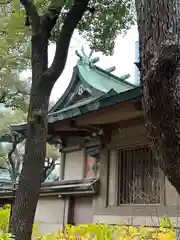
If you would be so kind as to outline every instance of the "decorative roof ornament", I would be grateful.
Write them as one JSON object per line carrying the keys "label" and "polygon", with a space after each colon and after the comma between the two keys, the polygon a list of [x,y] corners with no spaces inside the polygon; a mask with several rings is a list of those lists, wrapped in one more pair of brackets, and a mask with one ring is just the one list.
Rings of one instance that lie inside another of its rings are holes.
{"label": "decorative roof ornament", "polygon": [[[79,58],[79,59],[78,63],[82,65],[85,64],[90,66],[91,67],[92,67],[100,60],[99,57],[96,57],[92,58],[93,52],[94,52],[92,49],[88,56],[84,51],[84,47],[82,45],[81,51],[76,50],[75,53]],[[108,73],[111,73],[115,71],[117,67],[113,66],[111,67],[110,67],[106,69],[101,69],[104,71]],[[130,75],[128,74],[126,75],[121,76],[120,75],[119,80],[124,81],[130,77]]]}
{"label": "decorative roof ornament", "polygon": [[81,51],[80,53],[77,49],[75,52],[75,53],[79,58],[79,59],[83,64],[87,64],[92,65],[98,62],[99,61],[99,57],[92,58],[93,51],[92,49],[89,55],[88,55],[85,53],[84,48],[82,45]]}
{"label": "decorative roof ornament", "polygon": [[96,63],[100,60],[99,57],[95,57],[91,59],[91,64],[95,64]]}
{"label": "decorative roof ornament", "polygon": [[129,78],[130,78],[130,74],[124,74],[126,75],[122,75],[118,78],[120,79],[118,80],[125,81]]}
{"label": "decorative roof ornament", "polygon": [[109,73],[110,73],[116,70],[116,67],[114,66],[112,67],[111,67],[107,69],[104,70]]}

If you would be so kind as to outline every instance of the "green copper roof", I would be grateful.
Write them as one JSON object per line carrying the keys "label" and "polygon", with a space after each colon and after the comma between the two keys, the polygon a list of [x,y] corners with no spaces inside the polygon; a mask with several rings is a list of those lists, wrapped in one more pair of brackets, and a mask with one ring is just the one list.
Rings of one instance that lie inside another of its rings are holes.
{"label": "green copper roof", "polygon": [[138,87],[126,80],[131,76],[128,74],[118,77],[112,74],[116,67],[111,67],[105,70],[95,65],[99,60],[99,58],[91,58],[91,53],[89,57],[85,54],[82,48],[82,55],[76,51],[77,56],[78,55],[79,59],[76,65],[73,70],[73,74],[69,85],[64,93],[50,111],[50,113],[58,111],[63,108],[73,104],[78,101],[77,99],[78,91],[79,87],[82,87],[84,92],[85,90],[87,95],[88,94],[93,97],[99,97],[105,94],[111,90],[113,90],[117,93],[120,93]]}
{"label": "green copper roof", "polygon": [[112,89],[113,89],[118,93],[125,91],[126,91],[135,87],[136,86],[126,81],[121,80],[121,78],[119,78],[111,73],[98,67],[94,65],[82,63],[84,62],[80,60],[81,61],[78,61],[77,65],[81,79],[82,79],[85,81],[94,88],[106,93]]}
{"label": "green copper roof", "polygon": [[137,87],[134,85],[125,80],[130,77],[130,75],[126,75],[126,77],[122,76],[123,77],[118,77],[112,74],[112,73],[116,68],[113,66],[112,68],[111,66],[107,69],[103,69],[95,65],[99,60],[99,58],[92,58],[92,51],[88,56],[85,52],[82,46],[81,53],[77,52],[76,50],[76,54],[79,58],[77,65],[79,72],[82,77],[88,84],[97,89],[105,93],[106,93],[112,89],[113,89],[118,93],[125,91],[126,91],[135,87]]}

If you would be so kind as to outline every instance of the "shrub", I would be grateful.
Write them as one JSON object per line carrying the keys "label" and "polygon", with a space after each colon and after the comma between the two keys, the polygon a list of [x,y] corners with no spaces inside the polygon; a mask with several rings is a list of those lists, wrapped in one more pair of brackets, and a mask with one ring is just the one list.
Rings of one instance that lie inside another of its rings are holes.
{"label": "shrub", "polygon": [[[11,235],[11,234],[8,233],[9,222],[10,212],[10,205],[5,205],[4,207],[0,208],[0,240],[8,240],[13,239]],[[36,234],[37,232],[37,228],[34,224],[33,229],[33,234]]]}
{"label": "shrub", "polygon": [[[56,234],[51,234],[39,237],[33,237],[33,240],[77,240],[75,239],[84,240],[115,240],[113,239],[122,240],[132,240],[130,239],[138,240],[142,239],[147,240],[147,239],[162,240],[175,240],[175,229],[171,222],[168,218],[164,217],[160,222],[160,228],[153,228],[142,226],[138,227],[132,226],[126,226],[121,223],[117,225],[112,226],[107,224],[97,224],[95,223],[86,225],[86,224],[81,225],[77,226],[65,225],[67,226]],[[8,227],[10,211],[10,206],[6,206],[0,210],[0,240],[7,240],[12,238],[8,232]],[[37,235],[37,229],[34,225],[33,232],[33,236]]]}
{"label": "shrub", "polygon": [[56,240],[54,239],[63,240],[67,239],[72,240],[77,240],[75,239],[84,240],[115,240],[113,239],[122,240],[127,240],[134,239],[138,240],[143,239],[170,240],[174,240],[175,238],[175,229],[168,218],[164,217],[161,221],[160,223],[160,227],[158,228],[153,228],[142,226],[138,227],[132,226],[126,226],[121,223],[120,225],[111,226],[106,224],[97,224],[95,223],[87,225],[82,225],[76,226],[66,225],[66,228],[61,230],[60,232],[56,234],[52,234],[42,237],[37,238],[35,239],[44,240]]}

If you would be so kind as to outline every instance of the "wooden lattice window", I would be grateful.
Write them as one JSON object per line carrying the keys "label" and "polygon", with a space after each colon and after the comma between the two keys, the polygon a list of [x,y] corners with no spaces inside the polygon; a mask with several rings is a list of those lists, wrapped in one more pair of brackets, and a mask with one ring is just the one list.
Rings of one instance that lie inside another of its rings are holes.
{"label": "wooden lattice window", "polygon": [[118,155],[118,172],[119,170],[118,177],[118,205],[123,204],[159,204],[161,197],[161,188],[160,190],[161,182],[161,172],[159,167],[149,147],[139,147],[141,148],[132,149],[120,150]]}

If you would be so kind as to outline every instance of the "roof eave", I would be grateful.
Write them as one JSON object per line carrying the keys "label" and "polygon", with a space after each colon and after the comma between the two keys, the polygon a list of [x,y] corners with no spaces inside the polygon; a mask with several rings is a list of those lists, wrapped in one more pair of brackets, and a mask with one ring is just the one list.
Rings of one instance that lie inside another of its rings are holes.
{"label": "roof eave", "polygon": [[93,101],[88,104],[80,106],[76,108],[68,110],[64,112],[61,111],[60,113],[56,112],[49,117],[49,122],[52,123],[74,117],[81,115],[87,114],[87,113],[99,110],[99,109],[106,108],[124,101],[128,101],[134,99],[135,99],[141,96],[141,87],[136,87],[136,88],[129,90],[125,92],[119,93],[121,94],[112,95],[98,99]]}
{"label": "roof eave", "polygon": [[[50,196],[55,195],[59,196],[59,195],[63,196],[74,195],[91,195],[98,194],[100,185],[99,184],[99,178],[90,178],[92,179],[73,180],[69,180],[46,183],[44,183],[41,185],[40,192],[40,196]],[[16,189],[17,187],[14,189],[11,187],[4,189],[0,189],[0,199],[12,199],[13,195],[13,190],[17,190]]]}
{"label": "roof eave", "polygon": [[[136,87],[136,88],[123,92],[122,93],[113,95],[108,93],[102,98],[98,98],[87,104],[83,105],[73,108],[68,109],[68,107],[66,111],[58,111],[50,114],[49,117],[49,124],[54,123],[58,121],[66,120],[75,117],[86,114],[90,112],[96,111],[100,109],[109,107],[120,103],[124,101],[128,101],[141,97],[142,92],[141,91],[141,87]],[[11,125],[12,130],[19,132],[27,131],[27,123],[22,123],[24,124],[16,125]]]}

